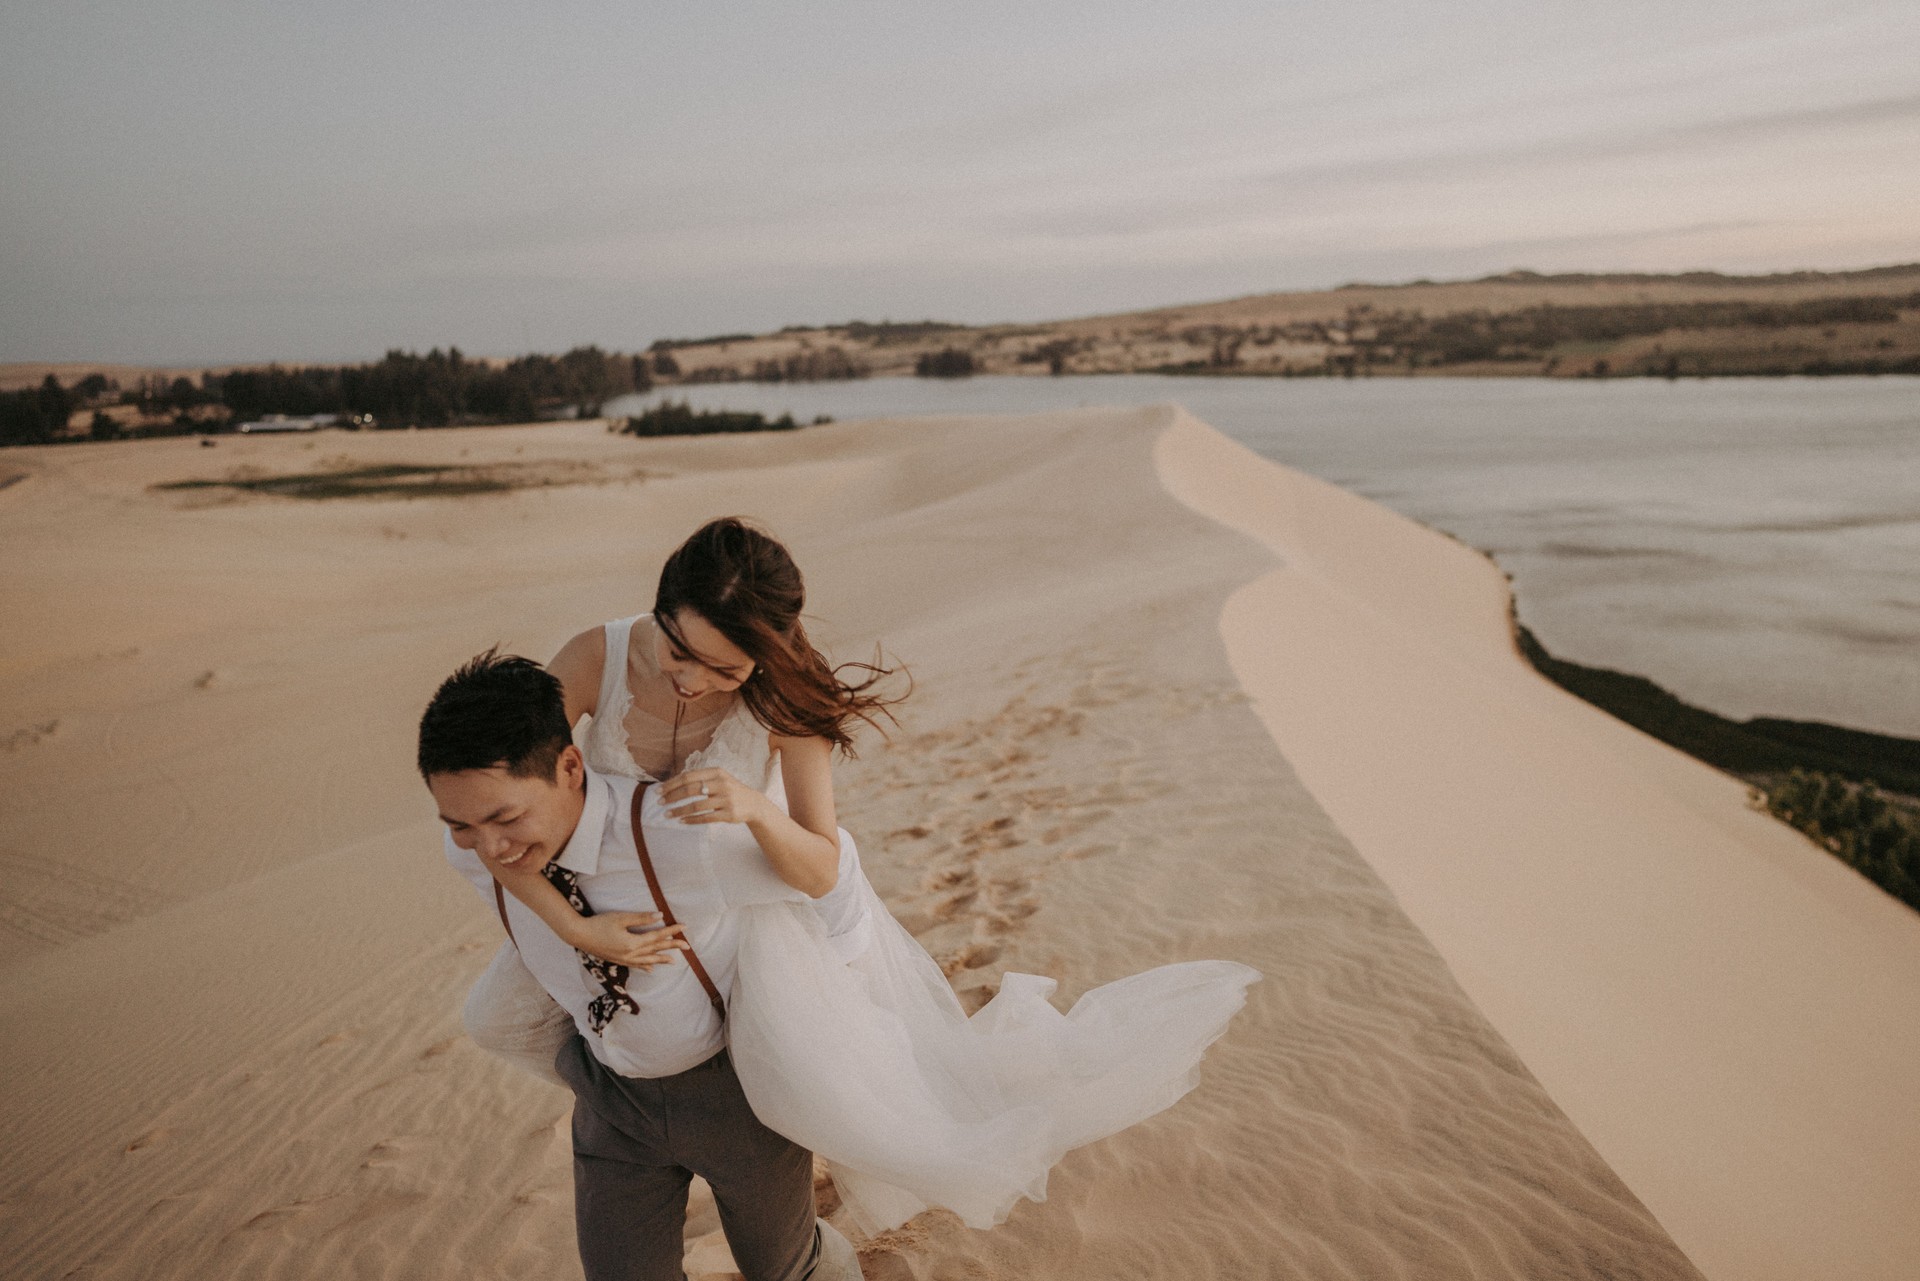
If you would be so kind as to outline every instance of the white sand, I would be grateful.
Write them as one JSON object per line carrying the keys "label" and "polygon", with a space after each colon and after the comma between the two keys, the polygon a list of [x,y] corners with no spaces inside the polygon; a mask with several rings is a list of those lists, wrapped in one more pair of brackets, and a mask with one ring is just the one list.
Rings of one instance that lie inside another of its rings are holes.
{"label": "white sand", "polygon": [[1263,460],[1185,416],[1157,447],[1163,477],[1186,502],[1261,541],[1282,563],[1229,600],[1221,626],[1235,670],[1288,761],[1552,1096],[1711,1278],[1908,1278],[1920,1267],[1920,1107],[1920,917],[1778,822],[1746,806],[1744,785],[1607,716],[1536,675],[1509,641],[1507,584],[1492,562],[1468,548],[1321,481]]}
{"label": "white sand", "polygon": [[[846,816],[886,897],[977,1001],[1007,967],[1057,975],[1064,995],[1165,960],[1229,956],[1267,974],[1188,1099],[1154,1121],[1067,1158],[1041,1203],[982,1234],[935,1212],[865,1245],[870,1278],[1698,1276],[1641,1202],[1667,1190],[1581,1108],[1618,1060],[1569,1071],[1530,1048],[1554,1011],[1498,999],[1443,925],[1473,914],[1413,890],[1312,768],[1246,704],[1219,622],[1236,638],[1274,563],[1267,549],[1176,502],[1161,480],[1286,504],[1311,483],[1243,463],[1214,437],[1163,412],[1085,412],[1029,418],[839,425],[776,437],[636,442],[586,424],[295,440],[166,441],[9,452],[29,477],[0,491],[0,742],[0,1078],[6,1081],[0,1248],[19,1277],[574,1276],[564,1096],[489,1061],[458,1035],[457,1002],[495,944],[498,924],[440,862],[428,802],[409,764],[417,709],[446,670],[494,640],[542,657],[581,625],[645,608],[661,556],[704,517],[746,511],[786,536],[809,574],[817,637],[851,659],[882,638],[920,682],[895,740],[838,769]],[[1721,791],[1668,785],[1644,813],[1613,806],[1602,825],[1692,847],[1696,828],[1756,843],[1814,906],[1779,954],[1838,956],[1848,930],[1893,917]],[[453,499],[187,501],[147,486],[246,466],[277,474],[344,456],[357,464],[507,465],[581,483]],[[1413,566],[1444,540],[1350,499],[1363,539],[1319,548],[1311,575],[1365,599],[1386,567]],[[1497,978],[1536,998],[1557,966],[1599,973],[1589,935],[1610,931],[1624,895],[1595,892],[1591,931],[1545,907],[1505,913],[1540,945]],[[1739,1081],[1755,1129],[1775,1123],[1766,1055],[1789,1034],[1771,1016],[1724,1027],[1717,1057],[1678,1062]],[[1598,789],[1649,751],[1635,736],[1576,708],[1539,737]],[[1511,665],[1498,582],[1434,580],[1426,604],[1457,619],[1481,666]],[[1498,783],[1532,777],[1504,756],[1504,711],[1402,727],[1446,735]],[[1403,633],[1397,617],[1293,627],[1334,640],[1329,686]],[[1396,775],[1384,822],[1417,805],[1438,840],[1465,799]],[[1702,1225],[1655,1207],[1700,1258],[1750,1229],[1746,1203]],[[1606,981],[1573,1002],[1625,1020],[1668,999]],[[1331,710],[1369,726],[1394,716],[1383,669]],[[1684,1173],[1722,1159],[1692,1131],[1641,1147]],[[1913,1152],[1892,1118],[1856,1156],[1877,1171]],[[1885,1223],[1828,1258],[1862,1259],[1902,1244]],[[1276,687],[1230,647],[1264,713]],[[1817,1203],[1812,1174],[1785,1170],[1794,1207]],[[1499,835],[1451,859],[1511,860]],[[1851,1099],[1837,1099],[1829,1137],[1849,1135]],[[1648,972],[1679,983],[1689,973],[1667,956]]]}

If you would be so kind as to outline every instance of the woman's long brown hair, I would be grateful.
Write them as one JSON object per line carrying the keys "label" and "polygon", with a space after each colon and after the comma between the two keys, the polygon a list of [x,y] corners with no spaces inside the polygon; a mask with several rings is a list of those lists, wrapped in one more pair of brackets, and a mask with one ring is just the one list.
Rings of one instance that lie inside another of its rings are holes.
{"label": "woman's long brown hair", "polygon": [[[662,569],[653,610],[654,623],[683,654],[694,655],[676,626],[678,612],[691,609],[753,660],[756,667],[738,691],[759,723],[783,737],[824,737],[851,757],[853,721],[863,721],[878,728],[880,715],[892,720],[888,707],[906,697],[884,697],[873,688],[895,671],[875,664],[848,663],[832,668],[809,641],[800,618],[805,598],[803,580],[789,553],[777,539],[741,518],[727,516],[702,526],[669,557]],[[865,673],[860,680],[848,681],[841,672]]]}

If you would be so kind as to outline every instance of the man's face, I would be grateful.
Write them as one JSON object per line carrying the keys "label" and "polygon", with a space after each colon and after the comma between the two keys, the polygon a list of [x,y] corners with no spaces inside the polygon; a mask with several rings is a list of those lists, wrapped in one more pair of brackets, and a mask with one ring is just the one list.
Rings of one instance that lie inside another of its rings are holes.
{"label": "man's face", "polygon": [[583,806],[583,764],[578,748],[568,745],[557,762],[555,778],[515,777],[502,766],[431,775],[427,782],[455,844],[478,854],[486,862],[503,866],[542,868],[561,852],[577,826]]}

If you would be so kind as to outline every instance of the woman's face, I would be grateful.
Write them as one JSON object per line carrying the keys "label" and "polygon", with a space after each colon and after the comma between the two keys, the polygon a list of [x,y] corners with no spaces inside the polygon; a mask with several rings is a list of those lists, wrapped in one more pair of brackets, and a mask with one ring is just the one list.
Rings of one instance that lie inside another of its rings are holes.
{"label": "woman's face", "polygon": [[691,651],[683,650],[671,640],[663,629],[656,629],[654,641],[656,664],[668,678],[678,698],[690,700],[712,693],[736,690],[753,673],[754,662],[701,615],[684,607],[673,615],[674,626]]}

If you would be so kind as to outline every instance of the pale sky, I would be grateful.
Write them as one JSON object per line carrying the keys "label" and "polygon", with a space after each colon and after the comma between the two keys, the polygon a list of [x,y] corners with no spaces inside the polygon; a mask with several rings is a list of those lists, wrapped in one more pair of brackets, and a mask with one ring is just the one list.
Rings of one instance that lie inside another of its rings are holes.
{"label": "pale sky", "polygon": [[1542,0],[1140,3],[651,3],[137,0],[5,0],[0,28],[0,359],[177,362],[361,360],[396,346],[501,354],[853,319],[1037,320],[1364,280],[1467,277],[1503,270],[1834,269],[1920,260],[1920,0],[1619,0],[1602,6]]}

